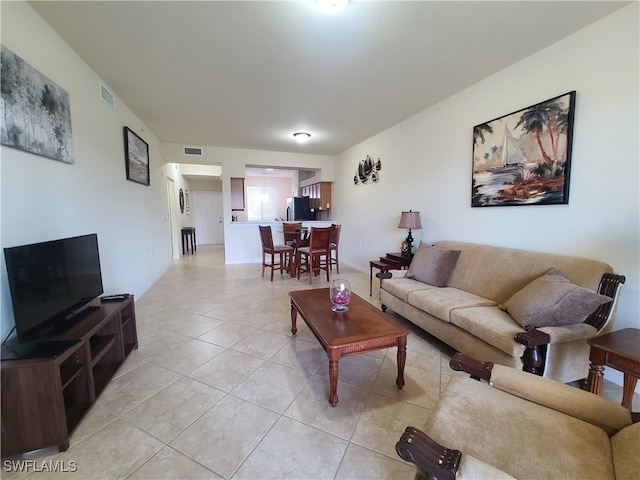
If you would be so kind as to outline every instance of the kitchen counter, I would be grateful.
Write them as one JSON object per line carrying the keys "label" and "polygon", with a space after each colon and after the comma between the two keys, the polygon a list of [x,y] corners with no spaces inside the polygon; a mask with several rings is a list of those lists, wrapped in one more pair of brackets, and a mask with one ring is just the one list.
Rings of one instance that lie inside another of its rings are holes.
{"label": "kitchen counter", "polygon": [[[284,239],[282,229],[282,221],[277,222],[232,222],[227,224],[225,228],[225,264],[260,263],[262,260],[262,252],[260,236],[258,225],[271,226],[274,244],[284,244]],[[304,227],[326,227],[331,226],[332,221],[302,221]]]}

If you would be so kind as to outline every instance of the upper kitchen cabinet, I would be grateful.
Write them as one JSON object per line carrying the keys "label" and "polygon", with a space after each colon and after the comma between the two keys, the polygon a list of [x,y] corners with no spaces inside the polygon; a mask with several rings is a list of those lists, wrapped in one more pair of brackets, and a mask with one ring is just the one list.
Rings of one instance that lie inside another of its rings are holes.
{"label": "upper kitchen cabinet", "polygon": [[319,182],[301,188],[302,196],[310,196],[310,206],[312,209],[321,210],[329,209],[331,204],[331,182]]}
{"label": "upper kitchen cabinet", "polygon": [[244,178],[230,178],[231,186],[231,211],[245,211],[245,197]]}

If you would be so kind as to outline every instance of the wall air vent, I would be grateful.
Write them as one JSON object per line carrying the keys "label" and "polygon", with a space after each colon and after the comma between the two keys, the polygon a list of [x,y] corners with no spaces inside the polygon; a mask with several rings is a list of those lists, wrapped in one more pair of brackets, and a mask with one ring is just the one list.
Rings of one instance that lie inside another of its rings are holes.
{"label": "wall air vent", "polygon": [[203,149],[200,147],[189,147],[185,146],[184,149],[184,155],[187,156],[202,156],[203,154]]}
{"label": "wall air vent", "polygon": [[114,102],[114,98],[113,94],[109,91],[105,85],[101,83],[100,86],[100,92],[102,100],[112,108],[115,108]]}

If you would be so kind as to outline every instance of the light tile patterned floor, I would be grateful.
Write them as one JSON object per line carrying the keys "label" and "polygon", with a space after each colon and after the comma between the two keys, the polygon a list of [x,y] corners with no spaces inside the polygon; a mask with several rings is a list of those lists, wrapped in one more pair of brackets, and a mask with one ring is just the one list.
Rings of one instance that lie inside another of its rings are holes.
{"label": "light tile patterned floor", "polygon": [[[276,274],[274,282],[260,276],[260,265],[224,265],[223,246],[199,246],[196,255],[185,255],[136,303],[139,349],[133,352],[72,436],[69,451],[59,454],[49,449],[28,454],[22,458],[49,461],[76,462],[76,474],[44,471],[27,475],[3,471],[2,478],[163,479],[271,478],[292,479],[414,478],[414,468],[398,459],[393,446],[407,425],[422,426],[453,372],[448,366],[451,350],[407,324],[414,331],[409,337],[404,390],[395,387],[395,349],[350,357],[340,361],[339,404],[334,408],[328,404],[328,364],[326,355],[302,321],[298,322],[298,333],[294,338],[290,331],[289,291],[309,288],[308,276],[298,280]],[[341,277],[350,280],[353,290],[368,300],[369,276],[342,265]],[[607,382],[605,394],[619,401],[622,388]],[[328,286],[325,277],[314,278],[313,287]],[[377,284],[371,302],[379,306]]]}

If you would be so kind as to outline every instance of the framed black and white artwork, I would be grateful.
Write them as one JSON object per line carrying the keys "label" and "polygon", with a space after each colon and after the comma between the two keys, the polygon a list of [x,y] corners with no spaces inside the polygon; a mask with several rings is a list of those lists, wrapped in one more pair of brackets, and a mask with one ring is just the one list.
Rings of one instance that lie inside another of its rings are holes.
{"label": "framed black and white artwork", "polygon": [[73,151],[70,100],[68,92],[33,67],[2,44],[1,51],[1,93],[2,97],[1,134],[1,144],[66,163],[74,164]]}

